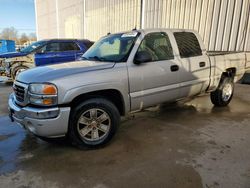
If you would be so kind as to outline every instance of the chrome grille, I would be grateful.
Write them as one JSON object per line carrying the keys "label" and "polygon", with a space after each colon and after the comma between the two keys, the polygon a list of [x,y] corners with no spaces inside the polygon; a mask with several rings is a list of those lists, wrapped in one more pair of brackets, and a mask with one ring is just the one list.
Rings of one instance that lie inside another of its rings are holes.
{"label": "chrome grille", "polygon": [[26,97],[28,85],[18,82],[16,82],[13,84],[13,88],[15,96],[16,103],[23,106],[27,105],[27,97]]}
{"label": "chrome grille", "polygon": [[25,92],[25,91],[24,87],[16,85],[13,86],[13,87],[16,98],[19,102],[24,102]]}

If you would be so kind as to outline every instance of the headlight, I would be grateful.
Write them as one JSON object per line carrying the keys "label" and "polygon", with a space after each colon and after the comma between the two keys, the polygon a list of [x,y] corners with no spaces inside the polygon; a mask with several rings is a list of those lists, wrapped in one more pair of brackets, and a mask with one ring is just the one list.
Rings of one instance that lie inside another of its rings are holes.
{"label": "headlight", "polygon": [[57,89],[55,85],[51,84],[30,84],[29,89],[29,100],[31,104],[46,106],[50,106],[58,104],[57,103]]}

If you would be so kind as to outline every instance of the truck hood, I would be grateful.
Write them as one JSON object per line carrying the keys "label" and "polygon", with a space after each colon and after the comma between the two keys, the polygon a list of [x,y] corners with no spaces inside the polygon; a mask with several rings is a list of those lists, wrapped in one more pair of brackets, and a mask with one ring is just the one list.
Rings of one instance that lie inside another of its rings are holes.
{"label": "truck hood", "polygon": [[27,54],[28,53],[16,52],[10,52],[12,53],[8,53],[0,54],[0,58],[11,58],[15,57],[26,56]]}
{"label": "truck hood", "polygon": [[71,62],[59,64],[52,65],[48,66],[38,67],[24,71],[18,75],[16,80],[24,83],[45,82],[50,82],[57,79],[64,77],[70,76],[76,74],[92,71],[107,69],[113,68],[115,64],[114,62],[105,62],[85,61],[74,61],[76,62]]}

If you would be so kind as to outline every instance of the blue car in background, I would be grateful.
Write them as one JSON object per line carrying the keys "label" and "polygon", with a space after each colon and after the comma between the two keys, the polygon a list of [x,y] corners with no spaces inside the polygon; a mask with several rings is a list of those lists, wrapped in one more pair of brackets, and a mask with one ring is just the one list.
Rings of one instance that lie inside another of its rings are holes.
{"label": "blue car in background", "polygon": [[27,47],[22,49],[18,52],[14,52],[10,53],[0,54],[0,64],[2,64],[2,74],[4,74],[8,77],[14,80],[17,74],[24,70],[38,66],[45,66],[45,65],[61,63],[66,62],[78,60],[87,50],[89,48],[92,46],[93,42],[88,40],[68,39],[51,39],[49,40],[42,40],[34,43]]}

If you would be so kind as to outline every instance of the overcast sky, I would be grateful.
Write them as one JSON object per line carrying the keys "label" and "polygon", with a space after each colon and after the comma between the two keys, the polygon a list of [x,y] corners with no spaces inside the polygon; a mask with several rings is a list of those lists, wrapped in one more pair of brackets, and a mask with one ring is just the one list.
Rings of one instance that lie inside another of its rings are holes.
{"label": "overcast sky", "polygon": [[32,32],[35,32],[35,17],[34,0],[0,0],[0,32],[3,28],[10,27],[14,27],[18,30],[19,34],[24,33],[24,32],[28,34]]}

